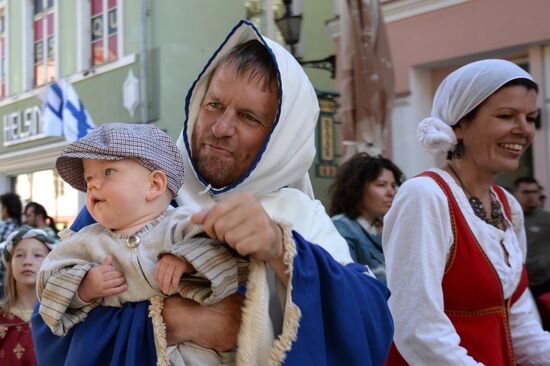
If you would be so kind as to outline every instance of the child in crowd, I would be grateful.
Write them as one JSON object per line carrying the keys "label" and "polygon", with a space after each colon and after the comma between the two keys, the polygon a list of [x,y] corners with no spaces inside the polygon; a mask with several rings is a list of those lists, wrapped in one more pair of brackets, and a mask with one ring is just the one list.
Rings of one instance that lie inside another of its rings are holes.
{"label": "child in crowd", "polygon": [[1,245],[2,260],[6,269],[4,282],[5,286],[4,294],[0,301],[0,365],[35,365],[36,363],[30,324],[31,315],[36,302],[36,286],[37,274],[44,259],[50,251],[54,242],[44,231],[24,226],[11,233]]}
{"label": "child in crowd", "polygon": [[[214,303],[237,291],[238,285],[246,279],[247,262],[235,256],[230,248],[220,242],[201,235],[201,227],[189,223],[193,211],[186,207],[167,210],[183,182],[183,162],[179,151],[168,135],[153,125],[113,123],[100,126],[85,137],[70,144],[57,159],[56,168],[60,176],[76,189],[86,192],[86,207],[97,223],[84,228],[77,233],[66,231],[60,233],[61,241],[44,262],[39,275],[37,286],[41,315],[55,335],[64,335],[77,323],[85,320],[89,312],[99,305],[120,306],[124,303],[143,301],[160,294],[178,293],[183,297],[205,304]],[[179,352],[169,352],[173,364],[218,364],[231,362],[234,352],[220,353],[194,345],[179,344],[177,348]],[[157,354],[158,360],[167,360],[164,354]]]}

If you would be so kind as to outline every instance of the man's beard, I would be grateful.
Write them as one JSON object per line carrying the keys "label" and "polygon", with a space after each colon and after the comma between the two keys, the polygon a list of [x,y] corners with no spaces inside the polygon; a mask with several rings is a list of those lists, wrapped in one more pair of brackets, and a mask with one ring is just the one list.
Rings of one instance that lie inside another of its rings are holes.
{"label": "man's beard", "polygon": [[231,183],[230,179],[228,179],[229,173],[233,170],[229,165],[217,164],[211,164],[209,159],[198,159],[200,160],[198,164],[196,163],[199,174],[209,183],[215,188],[219,188],[224,187]]}
{"label": "man's beard", "polygon": [[[198,150],[200,151],[193,151],[193,160],[200,175],[209,183],[216,188],[224,187],[232,183],[237,177],[233,177],[235,170],[235,161],[228,161],[222,159],[210,150]],[[197,150],[197,148],[193,149]]]}

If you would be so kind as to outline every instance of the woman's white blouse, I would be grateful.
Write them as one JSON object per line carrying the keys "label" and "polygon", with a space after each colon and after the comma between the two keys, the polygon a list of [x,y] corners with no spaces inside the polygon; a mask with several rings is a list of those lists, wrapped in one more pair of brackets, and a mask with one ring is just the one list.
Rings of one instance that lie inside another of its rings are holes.
{"label": "woman's white blouse", "polygon": [[[390,210],[384,217],[383,246],[386,263],[387,281],[392,294],[388,302],[395,322],[395,343],[402,356],[412,365],[436,365],[440,366],[481,365],[468,355],[466,349],[459,346],[460,338],[444,312],[443,295],[441,284],[447,259],[453,240],[448,202],[444,193],[434,180],[428,177],[418,177],[406,181],[400,188]],[[519,282],[526,253],[526,243],[523,216],[520,205],[511,194],[506,193],[512,213],[512,223],[508,222],[506,232],[486,223],[475,215],[464,192],[451,176],[441,169],[431,169],[442,177],[449,186],[470,228],[498,273],[506,299],[512,295]],[[510,323],[516,362],[522,365],[550,365],[550,334],[543,331],[533,311],[535,306],[527,290],[512,307],[510,313]]]}

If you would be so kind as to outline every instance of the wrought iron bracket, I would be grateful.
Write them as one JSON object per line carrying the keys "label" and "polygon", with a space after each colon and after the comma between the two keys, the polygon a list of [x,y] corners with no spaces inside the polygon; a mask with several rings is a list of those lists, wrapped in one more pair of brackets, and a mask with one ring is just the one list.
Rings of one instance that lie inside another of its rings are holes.
{"label": "wrought iron bracket", "polygon": [[335,79],[335,62],[336,58],[335,55],[331,55],[323,59],[313,60],[307,60],[309,61],[298,59],[298,61],[302,66],[312,68],[326,70],[331,72],[331,78]]}

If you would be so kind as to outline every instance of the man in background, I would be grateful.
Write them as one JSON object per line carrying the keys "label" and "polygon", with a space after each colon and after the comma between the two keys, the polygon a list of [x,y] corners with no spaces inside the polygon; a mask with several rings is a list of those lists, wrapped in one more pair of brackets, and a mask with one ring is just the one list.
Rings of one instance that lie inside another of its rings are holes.
{"label": "man in background", "polygon": [[0,242],[5,241],[8,235],[19,228],[21,226],[22,206],[20,198],[17,194],[13,193],[7,193],[0,195],[0,216],[3,222],[0,226]]}
{"label": "man in background", "polygon": [[[514,194],[522,207],[524,214],[525,226],[528,250],[527,251],[526,266],[529,279],[529,286],[534,296],[538,303],[543,319],[545,318],[544,309],[541,309],[541,301],[539,297],[544,294],[550,294],[550,212],[544,210],[541,206],[541,187],[537,180],[531,177],[520,177],[514,183]],[[546,319],[544,325],[545,329],[549,329],[548,319]]]}
{"label": "man in background", "polygon": [[[0,243],[4,242],[10,233],[17,230],[21,225],[22,205],[19,195],[10,192],[0,195],[0,217],[2,221],[0,224]],[[0,296],[3,296],[4,292],[4,283],[3,285],[5,268],[3,261],[0,261]]]}
{"label": "man in background", "polygon": [[48,215],[46,210],[43,205],[36,202],[28,202],[25,206],[24,210],[25,222],[29,226],[40,229],[46,232],[48,236],[56,240],[59,239],[57,234],[58,230],[54,219]]}

